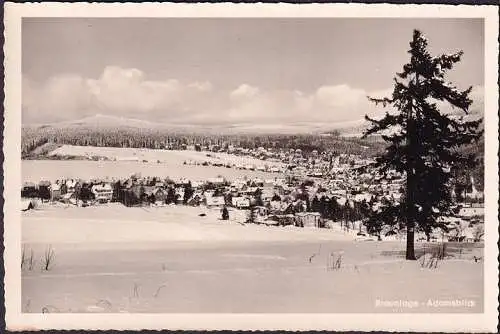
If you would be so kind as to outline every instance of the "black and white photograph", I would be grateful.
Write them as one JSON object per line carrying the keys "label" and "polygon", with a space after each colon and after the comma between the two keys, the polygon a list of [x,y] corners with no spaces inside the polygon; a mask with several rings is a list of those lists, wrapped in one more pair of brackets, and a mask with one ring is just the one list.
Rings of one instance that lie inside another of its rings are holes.
{"label": "black and white photograph", "polygon": [[[114,327],[102,319],[137,319],[148,316],[202,315],[270,316],[281,315],[289,319],[325,314],[356,316],[410,316],[451,317],[476,324],[478,331],[495,330],[497,317],[498,163],[498,88],[497,84],[498,14],[494,7],[456,8],[412,15],[411,7],[391,5],[389,15],[375,15],[371,12],[342,16],[335,10],[316,16],[276,10],[277,15],[218,12],[217,6],[204,13],[179,4],[185,11],[142,15],[129,6],[126,15],[99,13],[71,15],[71,4],[44,13],[37,5],[22,15],[23,5],[11,6],[12,24],[6,21],[7,53],[5,128],[5,158],[5,197],[6,262],[15,288],[6,281],[6,296],[15,298],[12,326],[46,328],[49,320],[62,321],[61,314],[84,319],[102,316],[97,328]],[[389,325],[358,325],[349,329],[395,329]],[[85,328],[84,323],[60,322],[59,327]],[[450,322],[440,330],[460,330],[460,322]],[[10,64],[8,51],[21,52]],[[419,329],[403,322],[399,330]],[[432,319],[421,326],[432,330]]]}

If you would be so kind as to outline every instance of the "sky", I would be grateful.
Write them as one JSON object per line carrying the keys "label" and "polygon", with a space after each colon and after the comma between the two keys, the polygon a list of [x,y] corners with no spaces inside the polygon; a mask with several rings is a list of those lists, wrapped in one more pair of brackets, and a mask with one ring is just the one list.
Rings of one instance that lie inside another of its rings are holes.
{"label": "sky", "polygon": [[23,123],[48,123],[79,119],[98,114],[138,119],[170,124],[201,125],[218,125],[251,124],[255,126],[327,124],[359,121],[365,114],[376,115],[384,111],[370,104],[365,96],[383,96],[391,93],[392,79],[409,59],[407,52],[413,29],[420,29],[428,39],[431,53],[436,54],[464,51],[463,59],[449,74],[448,79],[461,88],[475,86],[473,93],[476,108],[481,108],[484,76],[484,29],[482,19],[370,19],[348,18],[238,18],[157,18],[153,19],[127,18],[24,18],[22,25],[22,108]]}

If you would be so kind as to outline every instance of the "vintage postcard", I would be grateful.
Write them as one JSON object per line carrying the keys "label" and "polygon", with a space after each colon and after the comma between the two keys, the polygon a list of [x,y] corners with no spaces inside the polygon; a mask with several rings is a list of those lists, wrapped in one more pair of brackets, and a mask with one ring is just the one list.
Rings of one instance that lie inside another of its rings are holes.
{"label": "vintage postcard", "polygon": [[6,323],[10,330],[46,329],[349,330],[496,332],[498,312],[498,216],[498,8],[493,6],[398,5],[172,4],[5,4],[5,83],[4,196]]}

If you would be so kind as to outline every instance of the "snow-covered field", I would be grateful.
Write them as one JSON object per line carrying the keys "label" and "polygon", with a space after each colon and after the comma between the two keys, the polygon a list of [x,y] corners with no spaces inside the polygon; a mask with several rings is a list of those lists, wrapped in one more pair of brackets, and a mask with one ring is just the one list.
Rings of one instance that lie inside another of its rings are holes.
{"label": "snow-covered field", "polygon": [[282,166],[280,162],[264,161],[252,157],[242,156],[238,156],[226,153],[204,152],[189,150],[172,150],[152,149],[130,148],[99,147],[89,146],[80,146],[64,145],[52,151],[49,155],[56,155],[65,156],[69,155],[76,156],[99,156],[106,157],[110,159],[119,159],[136,157],[140,160],[147,160],[153,162],[161,161],[169,164],[178,165],[183,163],[183,161],[209,162],[214,163],[218,162],[226,164],[227,163],[233,164],[262,166],[266,165],[271,166]]}
{"label": "snow-covered field", "polygon": [[[22,176],[23,182],[37,182],[43,179],[48,180],[54,180],[64,178],[81,178],[85,179],[96,178],[124,178],[138,172],[143,176],[169,177],[173,179],[184,178],[201,181],[221,175],[229,180],[246,177],[251,178],[272,179],[282,174],[232,168],[184,164],[184,162],[191,163],[200,163],[207,162],[246,166],[250,165],[256,168],[260,166],[277,167],[281,169],[283,165],[278,162],[264,161],[250,157],[237,156],[224,153],[201,152],[186,150],[161,150],[130,148],[122,148],[64,145],[49,153],[49,155],[70,156],[93,156],[106,157],[114,161],[68,160],[22,160]],[[129,161],[135,158],[139,161]]]}
{"label": "snow-covered field", "polygon": [[22,169],[22,182],[37,182],[41,180],[55,180],[63,178],[79,178],[87,180],[94,178],[126,178],[131,176],[132,174],[139,173],[143,176],[169,177],[173,179],[185,178],[196,181],[201,181],[216,177],[220,175],[231,181],[235,179],[246,177],[250,178],[271,179],[278,177],[282,177],[282,174],[238,169],[212,166],[188,165],[183,165],[181,161],[177,164],[173,162],[160,163],[152,162],[147,163],[130,161],[101,161],[79,160],[23,160],[21,165]]}
{"label": "snow-covered field", "polygon": [[[243,224],[245,211],[230,211],[230,222],[219,220],[219,211],[196,207],[173,206],[156,208],[126,208],[116,203],[102,206],[82,208],[48,206],[22,213],[22,240],[27,255],[33,250],[35,262],[31,271],[25,266],[22,276],[22,312],[292,312],[481,312],[483,297],[483,263],[472,261],[472,255],[482,256],[482,248],[476,245],[464,245],[460,253],[454,248],[455,258],[442,260],[436,269],[423,269],[418,262],[403,261],[404,245],[399,242],[357,242],[349,235],[328,230],[287,227],[271,227]],[[433,306],[428,301],[448,302],[455,299],[473,301],[473,307]],[[49,246],[54,250],[55,257],[48,271],[40,270],[41,259]],[[377,306],[377,301],[384,302],[408,301],[415,307]],[[342,259],[338,269],[331,269],[332,257],[335,261],[340,255]]]}

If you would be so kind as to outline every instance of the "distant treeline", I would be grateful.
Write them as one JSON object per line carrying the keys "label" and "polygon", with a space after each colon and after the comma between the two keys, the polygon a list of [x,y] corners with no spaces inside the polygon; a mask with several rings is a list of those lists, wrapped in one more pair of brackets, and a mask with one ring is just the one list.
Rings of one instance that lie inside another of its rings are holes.
{"label": "distant treeline", "polygon": [[26,127],[22,129],[22,156],[27,157],[34,154],[35,149],[47,143],[84,146],[145,148],[156,149],[183,149],[190,145],[195,145],[202,148],[213,148],[226,149],[231,146],[247,149],[256,149],[260,147],[278,149],[301,149],[305,156],[315,150],[320,153],[324,152],[357,154],[366,157],[372,157],[385,148],[385,144],[377,140],[353,138],[344,138],[332,133],[327,136],[303,134],[291,135],[273,134],[269,135],[237,134],[226,135],[173,133],[165,130],[154,130],[131,128],[107,129],[85,128],[56,128],[48,126],[36,127]]}
{"label": "distant treeline", "polygon": [[[336,132],[325,135],[301,134],[226,134],[200,134],[178,133],[166,130],[130,128],[104,129],[80,127],[76,128],[57,128],[48,126],[22,128],[22,158],[36,158],[44,156],[52,149],[63,144],[71,145],[88,146],[130,148],[171,149],[185,149],[189,146],[194,146],[198,149],[227,149],[231,146],[247,149],[256,149],[260,147],[271,148],[278,150],[301,149],[305,157],[315,150],[319,153],[326,152],[336,154],[355,154],[365,158],[377,156],[385,150],[386,144],[377,137],[364,139],[340,137]],[[464,184],[470,183],[470,176],[474,177],[477,189],[483,189],[484,167],[484,139],[478,143],[459,148],[463,154],[476,154],[477,162],[472,166],[464,166],[457,171],[457,177],[463,178]]]}

